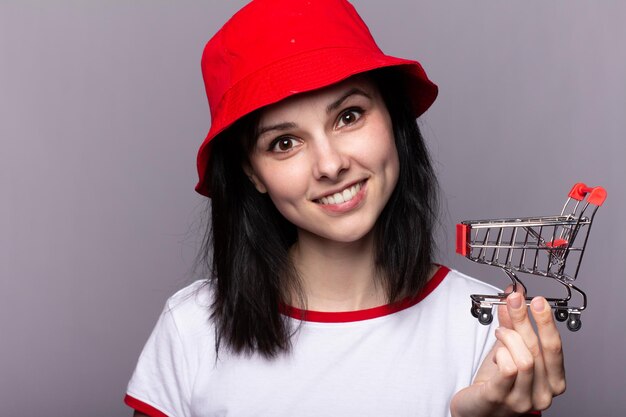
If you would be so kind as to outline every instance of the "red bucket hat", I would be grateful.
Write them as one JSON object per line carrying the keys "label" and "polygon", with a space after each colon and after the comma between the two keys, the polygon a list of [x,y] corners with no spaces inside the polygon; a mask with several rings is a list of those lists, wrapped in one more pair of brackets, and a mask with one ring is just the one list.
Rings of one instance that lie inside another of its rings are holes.
{"label": "red bucket hat", "polygon": [[207,43],[202,58],[202,72],[211,113],[211,128],[199,150],[197,162],[199,181],[195,188],[201,195],[210,196],[207,174],[212,140],[239,119],[253,111],[296,94],[321,88],[336,83],[356,74],[384,67],[396,66],[407,74],[407,87],[417,117],[428,109],[437,96],[437,86],[431,82],[418,62],[385,55],[377,46],[367,27],[351,4],[344,0],[255,0],[236,13]]}

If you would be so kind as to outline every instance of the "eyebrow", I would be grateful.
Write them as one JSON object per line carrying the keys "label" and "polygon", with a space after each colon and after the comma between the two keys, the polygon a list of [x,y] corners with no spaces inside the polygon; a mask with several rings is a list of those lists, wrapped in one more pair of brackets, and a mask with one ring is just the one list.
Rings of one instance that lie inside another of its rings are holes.
{"label": "eyebrow", "polygon": [[275,130],[282,131],[298,127],[295,123],[291,122],[286,122],[259,128],[258,132],[256,136],[258,138],[260,137],[269,131]]}
{"label": "eyebrow", "polygon": [[335,101],[327,106],[326,111],[327,113],[331,113],[334,110],[341,106],[341,105],[345,100],[354,95],[360,95],[371,99],[372,97],[367,93],[361,89],[357,88],[352,88]]}
{"label": "eyebrow", "polygon": [[[340,107],[345,100],[354,95],[360,95],[372,99],[371,95],[367,93],[361,89],[357,88],[353,88],[349,90],[336,100],[328,105],[326,108],[326,113],[328,114]],[[275,130],[282,131],[292,129],[297,127],[296,123],[290,122],[278,123],[280,124],[271,125],[259,128],[256,137],[258,138],[270,131]]]}

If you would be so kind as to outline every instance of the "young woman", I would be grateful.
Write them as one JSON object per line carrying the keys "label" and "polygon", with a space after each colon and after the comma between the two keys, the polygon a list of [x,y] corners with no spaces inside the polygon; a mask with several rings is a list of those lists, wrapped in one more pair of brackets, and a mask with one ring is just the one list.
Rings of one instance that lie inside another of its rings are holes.
{"label": "young woman", "polygon": [[416,120],[433,102],[438,91],[417,62],[383,55],[353,7],[344,0],[256,0],[241,10],[208,42],[202,59],[203,70],[213,123],[198,155],[199,180],[197,191],[211,198],[212,220],[203,254],[212,266],[212,277],[195,283],[171,297],[141,355],[125,399],[138,416],[318,416],[322,415],[461,416],[513,416],[545,409],[566,388],[560,338],[545,298],[533,299],[531,309],[538,331],[533,330],[522,294],[512,293],[499,311],[499,325],[480,326],[466,310],[469,294],[496,290],[485,284],[433,263],[437,183]]}

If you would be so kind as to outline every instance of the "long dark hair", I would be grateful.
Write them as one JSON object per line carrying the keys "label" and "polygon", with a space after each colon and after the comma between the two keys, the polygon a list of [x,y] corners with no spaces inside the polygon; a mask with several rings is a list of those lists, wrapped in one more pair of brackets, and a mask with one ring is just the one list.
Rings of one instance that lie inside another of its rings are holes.
{"label": "long dark hair", "polygon": [[[237,354],[258,353],[266,357],[273,357],[290,349],[293,326],[289,319],[280,313],[280,306],[296,294],[301,305],[306,305],[306,298],[302,291],[297,273],[287,252],[297,239],[296,228],[279,213],[268,196],[257,191],[242,169],[255,138],[259,117],[258,113],[251,113],[214,140],[210,159],[211,217],[200,256],[211,269],[211,279],[214,289],[214,301],[211,307],[213,320],[216,328],[216,351],[223,345]],[[391,117],[400,164],[399,178],[396,187],[375,226],[376,265],[390,303],[417,295],[428,279],[434,252],[433,232],[438,209],[438,186],[427,149],[416,122],[410,100],[403,88],[402,73],[396,69],[380,69],[368,73],[377,86]]]}

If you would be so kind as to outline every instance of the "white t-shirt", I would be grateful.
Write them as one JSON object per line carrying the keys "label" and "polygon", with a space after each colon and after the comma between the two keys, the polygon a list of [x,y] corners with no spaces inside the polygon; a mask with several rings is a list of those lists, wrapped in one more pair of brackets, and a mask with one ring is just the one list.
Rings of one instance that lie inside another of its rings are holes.
{"label": "white t-shirt", "polygon": [[[332,416],[449,416],[449,403],[453,394],[470,384],[479,366],[495,341],[494,330],[497,325],[497,316],[490,326],[482,326],[470,313],[470,293],[496,293],[498,289],[442,266],[417,298],[401,303],[352,312],[309,312],[293,338],[293,350],[270,361],[258,355],[239,356],[222,349],[217,360],[215,350],[215,330],[210,319],[211,288],[206,282],[197,281],[170,298],[139,359],[137,367],[129,383],[125,401],[131,407],[153,417],[266,416],[279,417]],[[298,311],[292,308],[284,314],[298,316]],[[296,327],[301,321],[292,318]]]}

